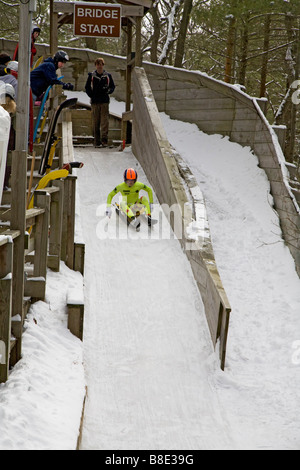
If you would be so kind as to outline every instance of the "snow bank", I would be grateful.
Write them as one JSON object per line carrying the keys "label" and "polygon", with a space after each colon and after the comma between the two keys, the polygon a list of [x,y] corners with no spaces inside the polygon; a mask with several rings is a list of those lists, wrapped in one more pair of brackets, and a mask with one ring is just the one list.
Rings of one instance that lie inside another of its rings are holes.
{"label": "snow bank", "polygon": [[82,286],[82,276],[68,269],[65,264],[61,262],[61,273],[48,272],[47,282],[46,301],[33,304],[25,322],[25,331],[23,335],[22,358],[13,369],[7,382],[0,386],[0,450],[76,450],[83,401],[85,393],[85,383],[82,352],[82,343],[67,330],[66,299],[66,292],[68,287]]}
{"label": "snow bank", "polygon": [[274,211],[269,182],[264,171],[258,167],[258,159],[249,148],[242,147],[219,135],[205,135],[195,125],[172,120],[162,112],[161,116],[170,142],[191,168],[205,197],[214,250],[218,268],[232,307],[225,372],[216,371],[209,379],[214,390],[218,391],[221,405],[225,408],[228,427],[237,448],[248,449],[298,449],[300,444],[300,415],[298,411],[300,396],[299,352],[300,324],[300,281],[295,269],[294,261],[282,237],[278,214]]}

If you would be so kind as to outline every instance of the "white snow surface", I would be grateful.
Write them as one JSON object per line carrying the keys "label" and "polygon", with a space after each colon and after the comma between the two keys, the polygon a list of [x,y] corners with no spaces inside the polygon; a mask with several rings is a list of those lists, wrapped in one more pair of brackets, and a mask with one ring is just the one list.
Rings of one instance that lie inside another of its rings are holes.
{"label": "white snow surface", "polygon": [[[283,242],[277,214],[273,211],[268,180],[252,152],[218,135],[208,136],[193,125],[175,121],[161,113],[169,140],[190,166],[205,197],[216,260],[232,309],[225,372],[220,371],[217,351],[213,351],[202,302],[188,262],[176,239],[167,236],[165,227],[155,226],[149,238],[145,223],[140,233],[129,231],[121,221],[116,234],[116,215],[112,216],[105,232],[103,210],[108,192],[121,181],[124,168],[136,166],[141,181],[147,182],[146,176],[128,148],[123,152],[100,151],[95,149],[75,149],[75,158],[86,163],[78,172],[80,235],[86,244],[85,289],[85,327],[83,344],[66,329],[66,313],[67,291],[77,287],[81,297],[82,277],[61,264],[61,273],[48,272],[46,301],[33,305],[28,316],[23,341],[23,357],[13,370],[7,383],[0,386],[0,449],[75,449],[85,389],[88,386],[81,449],[234,449],[278,449],[291,450],[300,448],[300,284],[290,252]],[[124,105],[112,99],[111,111],[124,111]]]}
{"label": "white snow surface", "polygon": [[48,278],[45,303],[40,301],[32,306],[25,322],[25,331],[23,335],[22,358],[13,369],[7,382],[0,385],[0,450],[71,450],[76,449],[81,416],[82,405],[85,393],[85,380],[83,364],[83,350],[81,341],[71,334],[67,328],[66,301],[68,288],[82,285],[82,275],[68,269],[62,262],[60,273],[48,272]]}

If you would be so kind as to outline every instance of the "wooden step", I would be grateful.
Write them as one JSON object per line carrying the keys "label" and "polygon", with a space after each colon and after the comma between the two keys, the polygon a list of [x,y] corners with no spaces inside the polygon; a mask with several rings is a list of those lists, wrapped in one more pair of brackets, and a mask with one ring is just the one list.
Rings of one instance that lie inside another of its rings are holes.
{"label": "wooden step", "polygon": [[[37,172],[38,172],[39,168],[40,168],[41,160],[42,157],[40,156],[36,156],[35,158],[35,162],[34,171]],[[27,172],[29,172],[31,171],[32,160],[33,158],[32,156],[28,156],[27,161]],[[59,157],[54,157],[53,161],[52,168],[55,169],[59,167]],[[28,177],[28,173],[27,174]]]}

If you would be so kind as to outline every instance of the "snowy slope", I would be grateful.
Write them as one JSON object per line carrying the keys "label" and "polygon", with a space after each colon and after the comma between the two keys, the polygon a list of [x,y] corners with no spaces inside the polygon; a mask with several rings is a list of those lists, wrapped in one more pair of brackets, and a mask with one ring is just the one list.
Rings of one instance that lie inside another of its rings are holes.
{"label": "snowy slope", "polygon": [[[231,448],[230,436],[221,416],[217,393],[213,392],[207,378],[218,366],[217,356],[213,351],[200,297],[187,260],[181,249],[178,241],[174,239],[147,239],[147,227],[142,227],[141,234],[136,234],[121,221],[119,239],[115,235],[116,215],[110,220],[107,239],[102,239],[101,227],[107,194],[121,181],[124,169],[131,166],[137,168],[140,181],[147,182],[144,174],[130,151],[112,153],[75,149],[76,158],[85,162],[85,173],[80,176],[79,189],[82,212],[82,224],[86,245],[86,315],[84,345],[88,392],[83,430],[82,449],[214,449],[220,444],[225,448]],[[156,225],[153,231],[160,230]]]}
{"label": "snowy slope", "polygon": [[[115,387],[106,391],[105,400],[113,399],[110,404],[100,403],[100,415],[91,407],[87,415],[84,446],[106,448],[185,448],[192,449],[213,448],[252,449],[298,449],[300,444],[300,417],[298,411],[300,378],[299,374],[300,284],[291,255],[282,240],[278,217],[273,210],[269,184],[263,171],[258,168],[257,159],[248,148],[243,148],[219,136],[208,136],[200,132],[196,126],[172,120],[161,114],[170,141],[191,167],[206,198],[217,263],[233,309],[231,319],[226,371],[220,371],[214,355],[202,349],[198,351],[199,363],[206,366],[198,370],[192,381],[199,388],[199,398],[194,394],[169,397],[171,406],[180,401],[194,411],[194,421],[182,415],[177,416],[178,429],[189,429],[188,437],[195,433],[195,439],[186,438],[186,431],[179,436],[173,433],[171,441],[162,439],[163,433],[166,437],[173,420],[169,417],[168,422],[153,420],[151,410],[144,407],[145,391],[137,393],[135,380],[129,381],[132,375],[144,383],[146,379],[139,368],[137,359],[131,356],[142,347],[130,340],[130,354],[124,354],[125,369],[110,371],[110,380],[105,376],[105,386],[113,379]],[[108,294],[118,273],[127,265],[127,258],[120,263],[118,253],[116,273],[106,272],[106,290],[107,327],[110,331],[111,307]],[[161,296],[155,273],[147,282],[154,297]],[[211,407],[205,406],[198,419],[199,401],[206,403],[208,390],[202,388],[204,383],[210,386]],[[167,382],[152,388],[153,398],[170,383],[170,389],[175,389],[171,379],[163,374]],[[203,329],[198,330],[199,346],[188,340],[188,330],[180,330],[189,345],[198,348],[203,341]],[[197,299],[198,293],[194,291],[185,296],[186,302],[184,310],[190,311],[189,299]],[[107,159],[103,170],[109,178],[116,173]],[[108,357],[114,354],[115,342],[108,338]],[[159,341],[161,355],[165,347],[158,330],[153,336]],[[127,379],[125,397],[121,386],[122,372]],[[164,301],[172,310],[173,293]],[[98,440],[95,436],[99,419],[102,431]],[[157,264],[162,258],[151,253],[151,260]],[[175,270],[170,263],[164,263],[165,269],[170,264],[169,277]],[[160,410],[155,398],[152,403],[153,410]],[[152,433],[158,434],[158,442],[153,440]],[[103,429],[106,423],[111,422],[106,433]],[[127,296],[121,287],[121,299]],[[128,259],[136,259],[130,251]],[[176,372],[176,363],[169,364]],[[105,370],[105,358],[100,367]],[[89,430],[89,418],[94,425]],[[164,250],[171,247],[169,243],[164,245]],[[188,293],[192,286],[183,287]],[[110,418],[117,411],[117,419]],[[154,428],[149,429],[151,418]],[[181,282],[187,277],[180,275]],[[172,284],[176,285],[176,275]],[[117,329],[116,338],[121,333]]]}
{"label": "snowy slope", "polygon": [[46,297],[45,302],[37,302],[31,308],[25,323],[25,332],[23,333],[22,358],[13,369],[7,382],[0,385],[0,450],[75,450],[77,443],[83,401],[85,393],[85,379],[84,375],[82,343],[67,330],[66,299],[68,287],[82,287],[82,275],[68,269],[62,262],[60,274],[48,271]]}
{"label": "snowy slope", "polygon": [[236,445],[243,448],[290,449],[300,449],[300,414],[298,405],[300,398],[300,363],[299,358],[300,340],[300,281],[296,273],[293,260],[282,239],[278,216],[273,210],[269,183],[263,170],[259,169],[257,157],[250,150],[217,135],[209,136],[199,131],[197,126],[172,120],[163,113],[162,119],[170,142],[188,163],[196,178],[206,200],[214,249],[220,274],[232,308],[225,374],[217,371],[213,379],[214,387],[220,394],[222,404],[227,410],[228,419],[234,431]]}

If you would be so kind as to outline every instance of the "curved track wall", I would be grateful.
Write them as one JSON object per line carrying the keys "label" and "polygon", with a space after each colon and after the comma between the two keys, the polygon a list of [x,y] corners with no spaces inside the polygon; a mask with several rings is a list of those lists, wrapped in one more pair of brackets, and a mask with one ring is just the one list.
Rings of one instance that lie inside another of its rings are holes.
{"label": "curved track wall", "polygon": [[[134,90],[133,123],[133,136],[132,145],[134,154],[140,162],[162,205],[179,240],[189,259],[205,308],[206,317],[214,346],[220,341],[219,349],[221,368],[225,368],[226,347],[229,324],[229,319],[231,308],[221,281],[214,258],[204,200],[193,176],[180,157],[169,144],[162,125],[157,107],[144,69],[136,68],[133,75]],[[190,238],[191,227],[197,223],[198,236]]]}

